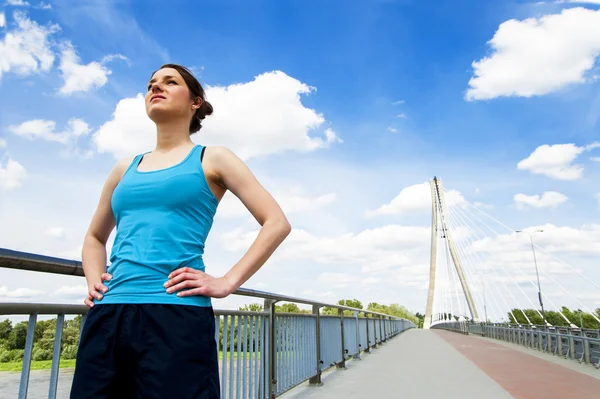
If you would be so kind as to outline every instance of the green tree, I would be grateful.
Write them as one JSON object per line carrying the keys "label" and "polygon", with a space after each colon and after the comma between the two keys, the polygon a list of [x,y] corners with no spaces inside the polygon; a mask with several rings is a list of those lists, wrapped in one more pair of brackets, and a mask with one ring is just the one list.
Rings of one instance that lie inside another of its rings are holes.
{"label": "green tree", "polygon": [[301,309],[299,308],[297,304],[293,303],[284,303],[280,305],[275,305],[275,311],[278,313],[303,313]]}
{"label": "green tree", "polygon": [[262,312],[264,309],[263,305],[262,305],[258,303],[254,303],[246,305],[245,305],[242,307],[237,308],[241,311],[254,312]]}
{"label": "green tree", "polygon": [[354,299],[351,300],[349,299],[343,300],[343,299],[338,301],[338,304],[342,306],[345,306],[359,309],[363,309],[363,305],[360,300]]}
{"label": "green tree", "polygon": [[9,335],[8,342],[9,349],[24,349],[25,347],[27,332],[27,326],[28,322],[24,321],[16,324]]}
{"label": "green tree", "polygon": [[[556,311],[545,311],[545,317],[547,322],[555,326],[567,326],[571,323],[581,327],[583,324],[583,328],[596,329],[600,329],[600,324],[591,314],[584,312],[580,309],[572,311],[566,306],[562,306],[560,312]],[[523,313],[527,315],[532,324],[543,325],[542,318],[536,309],[512,309],[512,314],[508,312],[508,318],[511,323],[518,323],[524,325],[528,325],[529,324]],[[568,323],[565,318],[569,320]]]}
{"label": "green tree", "polygon": [[0,340],[8,340],[10,334],[13,328],[12,323],[9,319],[5,319],[4,321],[0,322]]}

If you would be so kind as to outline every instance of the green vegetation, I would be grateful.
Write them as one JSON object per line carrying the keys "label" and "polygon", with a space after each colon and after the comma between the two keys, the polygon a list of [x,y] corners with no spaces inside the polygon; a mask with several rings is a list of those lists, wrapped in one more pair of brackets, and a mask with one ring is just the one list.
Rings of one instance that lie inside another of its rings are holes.
{"label": "green vegetation", "polygon": [[[563,305],[561,312],[570,322],[579,327],[594,329],[600,329],[600,324],[591,314],[584,312],[580,309],[573,311]],[[512,313],[508,312],[508,319],[510,323],[516,323],[525,325],[529,324],[525,316],[526,314],[532,324],[543,325],[543,320],[537,310],[531,309],[523,309],[523,312],[519,309],[512,309]],[[556,311],[545,311],[546,319],[549,323],[555,326],[567,326],[570,324]],[[600,319],[600,308],[595,309],[595,316]]]}
{"label": "green vegetation", "polygon": [[[0,363],[0,372],[20,372],[22,368],[22,362],[21,361],[17,362]],[[44,360],[40,361],[31,361],[31,370],[42,370],[51,368],[52,360]],[[75,368],[75,359],[61,359],[60,368]]]}
{"label": "green vegetation", "polygon": [[[417,325],[422,325],[424,316],[418,313],[414,314],[403,306],[397,304],[383,305],[373,302],[368,304],[366,310],[380,313],[396,317],[404,318],[411,321]],[[275,304],[276,313],[298,313],[311,314],[312,310],[300,309],[297,304],[291,303]],[[364,309],[362,302],[356,299],[343,299],[338,301],[338,305],[360,309]],[[257,302],[238,309],[242,311],[263,311],[263,306]],[[320,310],[322,315],[338,315],[338,309],[331,307],[324,307]],[[353,316],[353,312],[348,309],[343,312],[345,316]],[[358,317],[365,317],[362,313]]]}
{"label": "green vegetation", "polygon": [[[20,322],[13,326],[11,321],[7,319],[0,322],[0,371],[20,371],[23,358],[28,325],[27,321]],[[32,354],[31,370],[47,369],[51,367],[56,326],[56,319],[37,321],[34,331],[34,344]],[[77,316],[73,319],[64,321],[63,332],[61,347],[61,367],[74,367],[79,338],[81,316]]]}

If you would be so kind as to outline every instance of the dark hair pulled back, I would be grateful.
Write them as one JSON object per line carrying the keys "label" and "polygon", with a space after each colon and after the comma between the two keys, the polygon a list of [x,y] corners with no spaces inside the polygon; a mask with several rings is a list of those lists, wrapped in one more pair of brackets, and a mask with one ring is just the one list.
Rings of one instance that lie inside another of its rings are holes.
{"label": "dark hair pulled back", "polygon": [[[171,68],[177,70],[185,82],[190,92],[190,97],[195,100],[199,96],[202,100],[201,106],[197,109],[192,118],[190,123],[189,130],[190,135],[199,131],[202,127],[201,122],[207,116],[213,114],[213,107],[205,98],[205,91],[201,85],[188,68],[177,64],[164,64],[158,69]],[[154,75],[155,71],[152,75]]]}

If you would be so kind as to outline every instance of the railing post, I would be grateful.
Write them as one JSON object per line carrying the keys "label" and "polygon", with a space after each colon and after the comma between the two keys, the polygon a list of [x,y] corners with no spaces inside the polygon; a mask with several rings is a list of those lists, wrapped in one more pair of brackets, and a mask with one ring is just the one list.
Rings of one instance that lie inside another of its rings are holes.
{"label": "railing post", "polygon": [[387,325],[388,317],[384,317],[382,320],[383,328],[384,334],[383,332],[384,342],[387,341],[388,338],[387,333]]}
{"label": "railing post", "polygon": [[356,343],[357,341],[356,354],[355,359],[361,360],[361,356],[360,333],[360,328],[358,315],[358,311],[354,311],[354,316],[356,324]]}
{"label": "railing post", "polygon": [[369,318],[367,313],[364,313],[365,318],[366,322],[366,337],[367,347],[365,348],[365,352],[370,353],[371,353],[370,349],[371,347],[370,343],[369,324]]}
{"label": "railing post", "polygon": [[345,346],[344,325],[344,316],[343,311],[342,309],[338,309],[338,315],[340,316],[341,338],[341,351],[342,359],[340,363],[336,363],[336,368],[346,369],[345,368],[346,351]]}
{"label": "railing post", "polygon": [[312,309],[312,313],[316,316],[316,330],[315,328],[316,334],[316,375],[309,379],[309,384],[312,386],[322,386],[321,375],[321,362],[320,339],[320,314],[319,309],[321,308],[317,305],[313,305]]}
{"label": "railing post", "polygon": [[276,340],[275,325],[275,304],[277,301],[270,299],[265,299],[264,304],[265,311],[269,313],[268,343],[268,352],[269,350],[268,359],[268,398],[275,398],[275,385],[277,384],[275,367],[276,345],[275,338]]}
{"label": "railing post", "polygon": [[583,333],[583,339],[584,357],[584,361],[589,364],[590,362],[591,364],[590,344],[589,341],[585,335],[585,333]]}
{"label": "railing post", "polygon": [[535,338],[534,331],[532,330],[530,330],[530,347],[533,348],[535,347]]}
{"label": "railing post", "polygon": [[61,348],[63,328],[65,315],[60,313],[57,318],[56,325],[55,334],[52,363],[50,379],[49,388],[49,392],[48,399],[55,399],[56,397],[59,371]]}
{"label": "railing post", "polygon": [[559,330],[558,332],[557,330],[557,349],[558,355],[562,356],[563,355],[562,346],[562,335]]}
{"label": "railing post", "polygon": [[569,335],[569,346],[570,350],[569,351],[571,360],[575,358],[575,345],[573,336],[571,331],[571,333]]}
{"label": "railing post", "polygon": [[30,370],[32,355],[34,335],[35,327],[37,319],[37,314],[33,313],[29,317],[25,348],[21,374],[19,391],[18,398],[21,399],[27,399],[27,393],[29,380]]}

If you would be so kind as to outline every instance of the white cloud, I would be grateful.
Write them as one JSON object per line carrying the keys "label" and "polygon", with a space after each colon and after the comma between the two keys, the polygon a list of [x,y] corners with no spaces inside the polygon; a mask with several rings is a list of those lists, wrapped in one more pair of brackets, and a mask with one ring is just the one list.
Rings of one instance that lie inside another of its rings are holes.
{"label": "white cloud", "polygon": [[[407,269],[427,258],[430,238],[430,227],[389,225],[354,233],[349,233],[336,236],[317,236],[301,229],[294,229],[274,255],[272,261],[281,263],[297,262],[308,265],[321,264],[329,268],[343,266],[344,273],[351,269],[361,282],[363,276],[386,278],[392,275],[401,274]],[[245,251],[256,237],[258,231],[249,231],[242,228],[238,228],[221,236],[222,247],[227,251],[240,252]],[[342,281],[337,287],[342,287],[346,285],[347,281]],[[415,281],[409,276],[406,281]],[[334,274],[325,274],[331,278]],[[325,273],[339,273],[333,271]]]}
{"label": "white cloud", "polygon": [[47,9],[52,9],[52,6],[49,4],[44,2],[40,2],[40,3],[37,8],[42,9],[49,10]]}
{"label": "white cloud", "polygon": [[101,62],[94,61],[87,64],[81,64],[80,59],[71,43],[67,42],[62,44],[61,59],[59,67],[65,84],[59,89],[60,94],[69,95],[78,92],[85,92],[90,90],[97,89],[105,85],[112,71],[106,67],[105,63],[115,58],[127,59],[121,55],[109,56],[105,57]]}
{"label": "white cloud", "polygon": [[[201,133],[192,137],[206,145],[223,145],[230,148],[243,159],[290,150],[305,152],[327,147],[341,141],[331,128],[326,128],[326,121],[323,115],[312,109],[306,108],[301,102],[301,95],[311,94],[315,89],[279,71],[260,74],[251,82],[230,85],[226,87],[216,86],[206,86],[207,98],[214,107],[214,114],[205,119]],[[134,155],[151,149],[155,144],[155,126],[146,115],[143,95],[139,93],[136,97],[122,99],[117,105],[112,119],[104,124],[93,136],[99,152],[112,154],[117,158]],[[323,133],[317,132],[325,127]]]}
{"label": "white cloud", "polygon": [[3,139],[0,138],[0,149],[8,147],[7,146],[7,142]]}
{"label": "white cloud", "polygon": [[[333,203],[337,200],[337,195],[334,193],[323,194],[315,197],[307,195],[298,187],[292,187],[287,189],[274,191],[271,193],[282,209],[287,214],[297,213],[305,211],[321,209]],[[239,199],[228,191],[219,204],[218,216],[225,218],[234,218],[247,216],[251,218],[251,214]]]}
{"label": "white cloud", "polygon": [[556,207],[564,203],[568,200],[568,197],[561,193],[554,191],[547,191],[540,195],[527,195],[519,193],[514,196],[515,201],[518,209],[525,209],[526,206],[530,206],[536,208],[541,208]]}
{"label": "white cloud", "polygon": [[491,204],[486,204],[478,201],[473,203],[474,206],[481,209],[494,209],[494,206]]}
{"label": "white cloud", "polygon": [[600,162],[600,157],[590,157],[590,160],[594,162]]}
{"label": "white cloud", "polygon": [[5,26],[6,24],[6,18],[4,13],[0,13],[0,28]]}
{"label": "white cloud", "polygon": [[400,100],[393,102],[392,105],[401,105],[405,103],[405,100]]}
{"label": "white cloud", "polygon": [[600,246],[596,244],[600,241],[600,224],[583,225],[579,228],[567,226],[559,226],[549,223],[541,226],[531,227],[527,229],[522,233],[504,234],[500,234],[494,237],[488,237],[473,242],[472,249],[479,251],[483,251],[504,253],[507,256],[517,256],[520,260],[524,255],[526,260],[531,261],[531,250],[529,238],[529,232],[540,229],[544,231],[535,235],[535,244],[552,253],[562,252],[574,256],[581,255],[600,254]]}
{"label": "white cloud", "polygon": [[[406,187],[389,203],[382,206],[375,210],[366,210],[366,216],[370,217],[382,215],[399,214],[424,211],[431,211],[432,200],[430,182],[422,183]],[[445,191],[446,205],[450,207],[465,203],[465,200],[461,193],[455,190]]]}
{"label": "white cloud", "polygon": [[84,151],[78,148],[77,144],[80,137],[88,134],[91,130],[85,121],[77,118],[73,118],[67,122],[67,128],[63,131],[55,132],[56,124],[54,121],[37,119],[24,122],[19,125],[13,125],[8,127],[9,131],[16,135],[30,140],[39,139],[60,143],[66,146],[67,150],[63,153],[66,155],[76,155],[86,159],[92,155],[92,150]]}
{"label": "white cloud", "polygon": [[595,197],[598,201],[599,207],[600,205],[600,192],[596,194],[595,193]]}
{"label": "white cloud", "polygon": [[14,12],[14,18],[17,24],[17,28],[7,32],[3,40],[0,41],[0,79],[3,73],[12,72],[22,76],[49,71],[54,61],[54,55],[52,51],[49,36],[58,31],[59,29],[57,25],[51,25],[44,27],[29,19],[23,14],[19,12]]}
{"label": "white cloud", "polygon": [[491,99],[502,96],[517,96],[528,97],[550,93],[561,89],[570,84],[586,82],[586,74],[594,67],[596,59],[600,54],[600,12],[583,8],[563,9],[560,14],[545,15],[540,18],[529,18],[521,21],[512,19],[501,24],[493,37],[488,43],[492,50],[492,54],[472,63],[474,75],[469,81],[469,87],[465,95],[465,100],[480,100]]}
{"label": "white cloud", "polygon": [[4,166],[0,162],[0,190],[9,191],[19,187],[22,185],[22,181],[27,177],[26,169],[19,163],[9,158]]}
{"label": "white cloud", "polygon": [[[57,252],[57,256],[63,258],[71,260],[76,260],[81,261],[82,255],[82,250],[83,248],[81,244],[80,246],[74,249],[71,249]],[[113,242],[111,241],[107,243],[107,253],[110,254]]]}
{"label": "white cloud", "polygon": [[314,210],[322,208],[334,203],[337,199],[337,195],[334,193],[325,194],[313,198],[301,195],[302,194],[279,194],[275,193],[274,195],[283,210],[287,213],[294,213],[309,210]]}
{"label": "white cloud", "polygon": [[31,4],[26,1],[22,0],[6,0],[5,5],[14,6],[29,7],[30,5]]}
{"label": "white cloud", "polygon": [[600,0],[569,0],[567,1],[563,0],[559,0],[558,3],[563,3],[567,2],[572,3],[582,3],[591,4],[600,4]]}
{"label": "white cloud", "polygon": [[392,133],[397,133],[398,131],[397,129],[392,127],[388,127],[387,130]]}
{"label": "white cloud", "polygon": [[358,276],[352,275],[345,273],[323,273],[318,276],[317,281],[326,285],[332,288],[342,288],[358,283]]}
{"label": "white cloud", "polygon": [[13,290],[9,290],[7,286],[0,286],[0,299],[25,299],[30,298],[43,293],[43,291],[39,290],[32,289],[26,288],[18,288]]}
{"label": "white cloud", "polygon": [[582,153],[600,147],[600,143],[593,143],[589,145],[579,147],[571,143],[569,144],[541,145],[534,150],[534,152],[517,164],[517,168],[521,170],[528,170],[532,173],[545,175],[556,180],[576,180],[581,178],[584,169],[582,165],[575,165],[571,163]]}
{"label": "white cloud", "polygon": [[401,113],[395,116],[398,118],[405,119],[407,119],[407,117],[405,113]]}
{"label": "white cloud", "polygon": [[60,227],[51,227],[45,230],[46,235],[51,236],[49,237],[60,239],[58,238],[63,238],[66,236],[64,228]]}
{"label": "white cloud", "polygon": [[71,286],[62,286],[58,289],[52,293],[52,296],[58,296],[72,299],[85,298],[88,292],[87,288],[84,283],[83,285]]}

